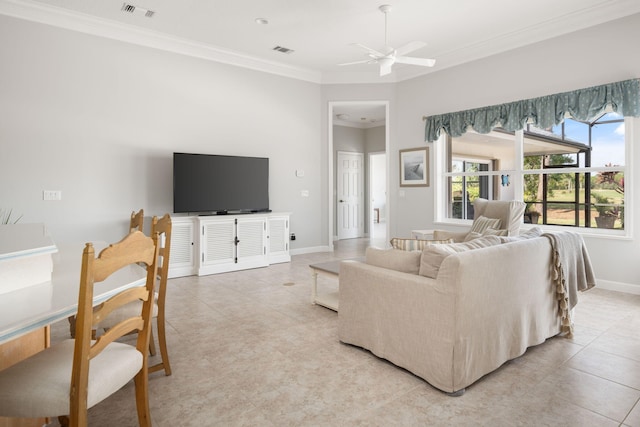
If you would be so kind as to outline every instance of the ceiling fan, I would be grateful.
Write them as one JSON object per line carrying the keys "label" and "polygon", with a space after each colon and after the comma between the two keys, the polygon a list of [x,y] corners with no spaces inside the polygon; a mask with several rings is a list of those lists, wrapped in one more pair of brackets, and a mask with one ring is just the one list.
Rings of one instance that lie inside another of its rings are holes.
{"label": "ceiling fan", "polygon": [[425,46],[426,43],[418,41],[410,42],[396,49],[389,46],[387,42],[387,14],[391,9],[391,5],[382,5],[378,8],[385,16],[385,52],[381,52],[358,43],[353,43],[353,45],[366,51],[369,59],[358,61],[339,64],[337,65],[342,66],[360,64],[380,64],[380,77],[390,73],[394,63],[398,63],[423,66],[430,67],[434,66],[436,61],[432,59],[403,56],[406,54],[412,52]]}

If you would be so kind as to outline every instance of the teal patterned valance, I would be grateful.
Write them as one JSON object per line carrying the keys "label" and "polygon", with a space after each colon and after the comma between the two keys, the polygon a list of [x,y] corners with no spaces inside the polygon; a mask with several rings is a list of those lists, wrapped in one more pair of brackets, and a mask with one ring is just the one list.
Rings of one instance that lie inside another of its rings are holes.
{"label": "teal patterned valance", "polygon": [[607,107],[624,116],[640,117],[640,79],[632,79],[583,89],[504,104],[433,116],[425,117],[425,141],[430,142],[437,140],[443,130],[452,137],[460,137],[470,127],[476,132],[484,134],[499,126],[509,131],[515,131],[523,129],[528,122],[544,129],[549,128],[562,122],[567,112],[573,119],[585,121],[593,119],[605,112]]}

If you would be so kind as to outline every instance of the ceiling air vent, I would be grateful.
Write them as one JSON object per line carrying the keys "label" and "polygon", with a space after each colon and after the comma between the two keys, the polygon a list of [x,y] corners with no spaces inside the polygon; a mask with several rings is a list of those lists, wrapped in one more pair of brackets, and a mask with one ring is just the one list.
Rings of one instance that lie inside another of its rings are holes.
{"label": "ceiling air vent", "polygon": [[145,9],[131,4],[125,3],[123,3],[121,10],[122,12],[134,14],[134,13],[138,14],[142,14],[146,17],[150,18],[154,16],[155,12],[151,10]]}
{"label": "ceiling air vent", "polygon": [[277,46],[272,49],[272,50],[287,54],[290,54],[294,52],[294,50],[285,47],[279,46]]}

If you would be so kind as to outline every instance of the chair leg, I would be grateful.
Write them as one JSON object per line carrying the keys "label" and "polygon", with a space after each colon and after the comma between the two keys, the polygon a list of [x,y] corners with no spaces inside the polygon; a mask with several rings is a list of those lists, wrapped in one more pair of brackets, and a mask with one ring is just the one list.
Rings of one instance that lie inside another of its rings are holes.
{"label": "chair leg", "polygon": [[73,316],[69,316],[68,318],[70,333],[71,338],[75,338],[76,326],[76,317],[74,314]]}
{"label": "chair leg", "polygon": [[149,368],[149,372],[154,372],[163,368],[166,376],[170,376],[172,372],[171,371],[167,347],[165,330],[166,332],[164,316],[159,315],[157,319],[158,337],[158,341],[160,349],[161,359],[162,359],[161,363],[155,365]]}
{"label": "chair leg", "polygon": [[150,336],[149,341],[149,352],[151,356],[155,356],[157,352],[155,346],[154,336],[153,332],[153,328],[151,326],[149,333]]}
{"label": "chair leg", "polygon": [[148,395],[148,371],[145,364],[139,373],[134,377],[134,381],[136,398],[136,402],[139,424],[140,427],[151,427],[151,420]]}

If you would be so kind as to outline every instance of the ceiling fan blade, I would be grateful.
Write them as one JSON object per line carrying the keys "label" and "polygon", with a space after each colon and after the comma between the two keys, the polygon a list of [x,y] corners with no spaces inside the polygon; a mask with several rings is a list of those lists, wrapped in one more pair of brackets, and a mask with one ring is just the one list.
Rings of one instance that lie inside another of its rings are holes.
{"label": "ceiling fan blade", "polygon": [[374,49],[368,47],[364,45],[357,43],[352,43],[351,45],[358,47],[368,52],[372,55],[376,57],[381,57],[386,55]]}
{"label": "ceiling fan blade", "polygon": [[374,63],[376,61],[374,60],[368,59],[366,60],[356,61],[338,64],[336,65],[340,66],[344,66],[360,64]]}
{"label": "ceiling fan blade", "polygon": [[399,63],[415,65],[431,67],[435,65],[436,61],[433,59],[422,58],[410,57],[401,56],[395,58],[395,62]]}
{"label": "ceiling fan blade", "polygon": [[396,55],[398,56],[402,56],[426,46],[426,43],[419,41],[414,41],[406,44],[396,49]]}

